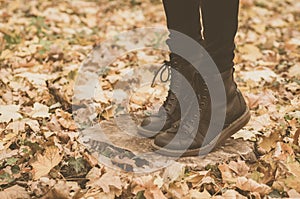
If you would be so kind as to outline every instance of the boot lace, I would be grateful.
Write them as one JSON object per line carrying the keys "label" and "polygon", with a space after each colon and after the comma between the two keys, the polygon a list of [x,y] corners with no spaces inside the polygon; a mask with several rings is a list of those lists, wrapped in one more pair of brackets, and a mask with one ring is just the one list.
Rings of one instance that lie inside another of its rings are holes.
{"label": "boot lace", "polygon": [[[173,83],[176,82],[176,78],[171,78],[171,69],[172,61],[164,61],[164,63],[158,70],[155,74],[153,79],[152,82],[151,87],[155,87],[155,81],[159,74],[160,80],[161,82],[165,83],[172,79],[172,83],[170,85],[170,89],[168,90],[168,94],[162,106],[166,110],[168,115],[172,114],[172,111],[174,107],[175,107],[177,103],[176,96],[172,91],[172,85],[177,83]],[[165,72],[167,72],[167,76],[165,79],[163,76]]]}
{"label": "boot lace", "polygon": [[[160,78],[161,82],[165,83],[169,81],[171,76],[171,62],[169,61],[164,61],[164,63],[158,70],[155,74],[151,84],[152,89],[154,86],[155,88],[155,81],[159,73],[160,73]],[[167,70],[167,79],[166,77],[164,80],[163,75]]]}

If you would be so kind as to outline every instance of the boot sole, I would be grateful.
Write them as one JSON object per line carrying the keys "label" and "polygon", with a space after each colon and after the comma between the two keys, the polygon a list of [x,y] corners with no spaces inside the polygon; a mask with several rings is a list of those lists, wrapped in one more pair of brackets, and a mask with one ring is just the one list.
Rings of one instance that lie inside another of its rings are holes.
{"label": "boot sole", "polygon": [[138,125],[137,128],[137,133],[143,137],[152,139],[153,138],[160,132],[155,132],[148,130],[144,128],[140,125]]}
{"label": "boot sole", "polygon": [[243,114],[243,115],[236,120],[226,128],[216,137],[208,144],[200,148],[195,149],[181,150],[174,150],[168,149],[158,146],[154,143],[154,139],[152,142],[152,147],[158,151],[155,151],[155,152],[163,155],[176,157],[197,156],[202,156],[206,155],[213,150],[225,144],[226,140],[236,133],[248,123],[251,117],[251,116],[248,106],[246,110]]}

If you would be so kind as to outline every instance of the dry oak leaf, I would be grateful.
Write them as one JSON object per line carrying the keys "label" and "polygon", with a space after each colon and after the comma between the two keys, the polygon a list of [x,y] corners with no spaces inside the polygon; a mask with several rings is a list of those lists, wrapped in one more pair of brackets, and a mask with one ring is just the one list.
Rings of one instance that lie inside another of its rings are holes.
{"label": "dry oak leaf", "polygon": [[20,106],[18,105],[0,105],[0,123],[5,122],[9,122],[11,120],[16,120],[22,118],[22,115],[19,113],[18,113]]}
{"label": "dry oak leaf", "polygon": [[147,199],[167,199],[159,188],[154,182],[154,180],[152,176],[148,175],[149,176],[144,176],[134,179],[134,187],[132,193],[135,194],[136,194],[141,191],[144,191],[144,197]]}
{"label": "dry oak leaf", "polygon": [[170,186],[166,189],[167,191],[167,197],[170,198],[182,198],[188,195],[189,193],[189,188],[186,182],[182,181],[178,182],[176,182],[169,185]]}
{"label": "dry oak leaf", "polygon": [[231,170],[235,172],[238,176],[245,176],[247,175],[250,168],[249,168],[245,162],[245,161],[238,160],[237,162],[233,161],[230,161],[228,165]]}
{"label": "dry oak leaf", "polygon": [[102,188],[105,193],[109,193],[111,191],[111,187],[113,187],[119,190],[123,189],[122,188],[122,183],[119,176],[114,172],[110,171],[104,174],[99,178],[91,181],[87,183],[87,185],[92,187],[97,186],[101,188]]}
{"label": "dry oak leaf", "polygon": [[233,183],[236,182],[237,179],[236,178],[235,174],[234,174],[226,163],[222,163],[224,164],[220,164],[218,167],[218,168],[220,171],[222,176],[222,180],[225,182]]}
{"label": "dry oak leaf", "polygon": [[271,188],[268,186],[264,184],[260,184],[257,182],[251,179],[247,179],[246,177],[239,177],[237,178],[236,187],[244,191],[249,191],[253,193],[258,193],[262,195],[265,195],[270,193],[271,192]]}
{"label": "dry oak leaf", "polygon": [[35,180],[40,178],[48,174],[52,168],[56,166],[61,162],[62,158],[62,157],[59,152],[59,150],[58,148],[54,146],[51,146],[46,148],[44,155],[40,154],[37,155],[37,160],[33,163],[31,164],[33,168],[34,174],[34,178]]}
{"label": "dry oak leaf", "polygon": [[6,189],[5,190],[0,192],[0,198],[3,199],[29,199],[30,197],[28,193],[25,189],[25,188],[22,187],[17,185],[15,185],[11,187]]}
{"label": "dry oak leaf", "polygon": [[289,144],[281,142],[277,142],[274,153],[272,157],[277,160],[280,160],[285,161],[290,157],[294,157],[295,155],[293,150]]}
{"label": "dry oak leaf", "polygon": [[276,143],[280,140],[280,133],[278,132],[271,132],[271,134],[267,137],[265,136],[261,138],[263,139],[259,142],[258,146],[266,152],[270,152],[272,149],[276,147]]}

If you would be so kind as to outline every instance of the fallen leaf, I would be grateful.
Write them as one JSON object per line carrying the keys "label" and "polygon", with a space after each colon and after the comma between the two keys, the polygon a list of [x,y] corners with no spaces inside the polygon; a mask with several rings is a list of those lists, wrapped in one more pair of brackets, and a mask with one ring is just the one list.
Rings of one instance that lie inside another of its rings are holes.
{"label": "fallen leaf", "polygon": [[11,157],[18,154],[18,150],[12,150],[12,151],[8,149],[4,150],[1,150],[0,153],[0,162],[3,161],[3,160]]}
{"label": "fallen leaf", "polygon": [[298,192],[300,192],[300,185],[299,187],[300,182],[300,178],[292,175],[289,176],[284,179],[284,184],[288,187],[294,189]]}
{"label": "fallen leaf", "polygon": [[256,95],[252,93],[245,93],[245,95],[244,95],[247,100],[249,108],[251,109],[255,109],[256,108],[260,105],[260,106],[264,106],[268,107],[270,105],[276,104],[277,100],[278,101],[276,97],[274,96],[274,92],[269,90],[265,90],[267,91],[260,92],[260,93]]}
{"label": "fallen leaf", "polygon": [[45,152],[44,155],[40,154],[37,155],[37,160],[33,163],[31,164],[33,168],[34,174],[34,178],[35,180],[40,178],[48,174],[52,168],[56,166],[61,162],[62,158],[62,157],[59,153],[59,149],[53,146],[45,148]]}
{"label": "fallen leaf", "polygon": [[263,69],[244,72],[241,72],[241,74],[242,78],[246,81],[251,80],[255,82],[259,82],[263,80],[267,82],[272,82],[277,76],[278,75],[271,70],[272,69],[265,68]]}
{"label": "fallen leaf", "polygon": [[222,176],[222,180],[225,182],[229,183],[233,183],[236,182],[237,178],[236,180],[236,177],[230,169],[228,165],[225,163],[221,164],[218,167],[218,168],[220,171]]}
{"label": "fallen leaf", "polygon": [[50,76],[46,74],[41,74],[26,72],[22,72],[24,73],[17,74],[16,77],[21,77],[26,79],[31,83],[34,85],[39,86],[46,86],[46,80],[51,79],[51,76]]}
{"label": "fallen leaf", "polygon": [[120,190],[122,189],[122,183],[119,176],[115,173],[110,171],[104,174],[99,178],[91,181],[87,183],[87,185],[92,187],[97,186],[101,188],[106,193],[108,193],[112,190],[109,188],[114,187]]}
{"label": "fallen leaf", "polygon": [[28,119],[30,118],[26,118],[19,121],[15,121],[8,124],[10,125],[7,125],[6,129],[8,130],[12,130],[14,133],[23,132],[25,131],[25,126],[28,125],[31,129],[32,130],[35,132],[39,132],[40,130],[40,126],[38,122],[39,121]]}
{"label": "fallen leaf", "polygon": [[166,168],[163,175],[164,183],[168,185],[169,184],[177,180],[182,177],[183,177],[184,173],[185,166],[184,165],[180,163],[174,162],[172,165]]}
{"label": "fallen leaf", "polygon": [[232,190],[226,190],[225,193],[222,194],[222,196],[226,199],[246,199],[248,198],[244,196],[237,192],[238,191]]}
{"label": "fallen leaf", "polygon": [[147,199],[158,199],[156,198],[163,199],[167,199],[167,198],[162,192],[159,187],[155,184],[154,185],[154,180],[152,176],[150,175],[146,176],[144,176],[136,178],[133,181],[133,188],[134,186],[132,193],[136,194],[141,191],[144,191],[144,197]]}
{"label": "fallen leaf", "polygon": [[183,199],[206,199],[211,198],[211,196],[209,192],[205,189],[201,192],[200,192],[197,190],[192,189],[192,190],[189,191],[189,195]]}
{"label": "fallen leaf", "polygon": [[270,193],[271,192],[271,188],[268,186],[264,184],[260,184],[255,181],[251,179],[247,179],[246,177],[239,177],[237,178],[236,187],[244,191],[249,191],[253,193],[257,192],[258,193],[262,195],[266,195]]}
{"label": "fallen leaf", "polygon": [[299,193],[294,189],[292,189],[288,191],[287,194],[288,194],[290,198],[300,198],[300,193]]}
{"label": "fallen leaf", "polygon": [[256,135],[260,135],[262,133],[258,133],[260,132],[253,130],[249,130],[243,129],[241,130],[231,136],[235,139],[237,139],[241,138],[246,141],[248,140],[252,141],[256,141]]}
{"label": "fallen leaf", "polygon": [[29,193],[25,190],[26,189],[17,185],[15,185],[11,187],[6,189],[5,190],[0,192],[0,198],[3,199],[28,199],[30,198]]}
{"label": "fallen leaf", "polygon": [[239,176],[245,176],[247,175],[250,168],[249,168],[245,162],[245,161],[238,160],[237,162],[235,161],[230,161],[228,165],[229,168],[233,171]]}
{"label": "fallen leaf", "polygon": [[55,112],[57,117],[58,117],[58,121],[62,127],[66,128],[64,129],[70,129],[68,130],[75,131],[77,128],[77,126],[74,120],[73,119],[71,114],[63,111],[64,110],[58,109],[57,108]]}
{"label": "fallen leaf", "polygon": [[242,55],[243,53],[243,58],[246,60],[252,61],[254,62],[261,58],[262,56],[262,54],[259,48],[252,44],[247,44],[239,48],[239,51]]}
{"label": "fallen leaf", "polygon": [[283,160],[283,161],[287,160],[288,157],[294,156],[294,154],[293,150],[289,144],[281,142],[277,142],[274,153],[272,157],[278,160]]}
{"label": "fallen leaf", "polygon": [[18,113],[20,106],[18,105],[0,105],[0,123],[2,122],[6,122],[6,123],[12,120],[16,120],[22,118],[22,115],[19,113]]}
{"label": "fallen leaf", "polygon": [[41,104],[37,102],[35,102],[33,106],[33,109],[31,113],[30,112],[31,117],[36,118],[46,118],[50,117],[49,108],[48,106]]}
{"label": "fallen leaf", "polygon": [[47,193],[43,198],[55,198],[66,199],[70,198],[69,194],[70,190],[70,188],[66,182],[60,180],[60,181],[57,182]]}
{"label": "fallen leaf", "polygon": [[272,132],[268,137],[266,136],[262,137],[262,141],[258,143],[258,146],[267,152],[271,151],[272,149],[276,147],[276,143],[279,141],[280,137],[280,136],[279,132]]}

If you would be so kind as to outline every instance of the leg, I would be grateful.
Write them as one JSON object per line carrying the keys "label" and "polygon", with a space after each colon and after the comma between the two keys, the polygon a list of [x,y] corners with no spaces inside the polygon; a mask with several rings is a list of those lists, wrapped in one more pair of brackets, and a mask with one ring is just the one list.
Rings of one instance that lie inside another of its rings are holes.
{"label": "leg", "polygon": [[[237,33],[239,0],[201,0],[201,5],[204,33],[204,46],[218,67],[224,86],[226,97],[226,103],[224,100],[214,99],[214,105],[213,107],[209,89],[206,84],[206,80],[199,75],[199,80],[195,79],[196,87],[195,91],[198,97],[199,110],[200,120],[188,117],[182,117],[180,121],[167,130],[162,132],[155,137],[153,145],[154,149],[160,149],[156,152],[163,154],[173,156],[180,156],[203,155],[208,153],[212,150],[224,144],[227,139],[247,124],[250,118],[250,114],[246,104],[242,95],[235,84],[233,76],[233,62],[235,45],[234,44],[234,38]],[[217,74],[205,77],[216,85],[220,81]],[[221,131],[208,128],[211,126],[219,126],[223,126]],[[197,106],[192,104],[189,111],[193,113]],[[216,113],[216,118],[211,118],[212,113]],[[225,118],[221,118],[225,114]]]}
{"label": "leg", "polygon": [[201,8],[202,18],[204,30],[204,37],[206,49],[213,59],[221,72],[223,72],[232,68],[234,64],[233,62],[234,56],[234,51],[235,47],[234,40],[237,30],[238,24],[238,18],[239,0],[201,0]]}
{"label": "leg", "polygon": [[[163,3],[165,11],[167,21],[167,25],[168,29],[174,30],[182,33],[185,34],[190,37],[199,42],[202,40],[200,32],[201,32],[200,17],[200,12],[199,8],[200,4],[200,0],[163,0]],[[177,38],[173,38],[170,34],[170,40],[175,39]]]}
{"label": "leg", "polygon": [[[192,84],[194,72],[193,67],[182,58],[174,53],[170,53],[170,62],[163,66],[170,66],[171,70],[176,70],[171,73],[171,77],[170,88],[166,99],[157,115],[145,118],[138,128],[139,132],[142,136],[149,137],[155,136],[159,130],[165,130],[171,127],[172,123],[180,119],[181,113],[178,98],[184,99],[187,97],[180,93],[181,84],[182,84],[180,75],[175,72],[176,71],[182,75]],[[180,36],[172,31],[170,30],[174,30],[184,34],[190,37],[199,43],[202,41],[200,19],[200,0],[163,0],[164,7],[167,21],[167,26],[170,31],[170,34],[167,43],[171,51],[176,51],[176,47],[180,46]],[[197,57],[196,53],[191,51],[189,55]],[[189,48],[184,50],[190,50]]]}

